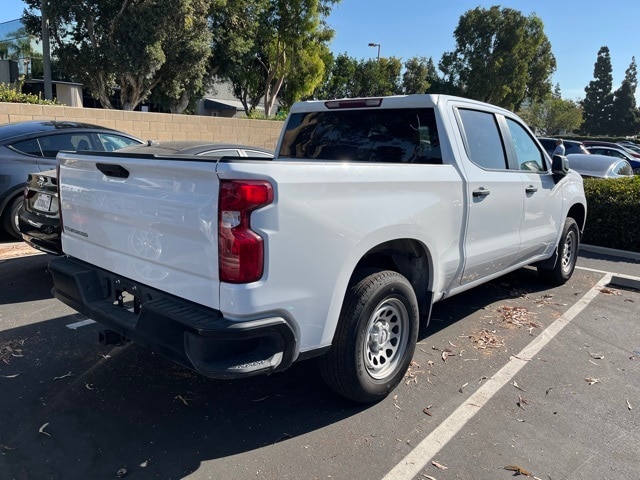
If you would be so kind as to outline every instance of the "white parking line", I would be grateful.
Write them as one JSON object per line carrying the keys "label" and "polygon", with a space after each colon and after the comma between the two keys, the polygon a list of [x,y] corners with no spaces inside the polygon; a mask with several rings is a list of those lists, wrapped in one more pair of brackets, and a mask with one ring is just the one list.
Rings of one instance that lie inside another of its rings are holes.
{"label": "white parking line", "polygon": [[511,358],[508,363],[489,379],[445,420],[439,425],[384,477],[383,480],[409,480],[414,478],[431,460],[480,410],[501,388],[511,381],[514,376],[545,346],[567,325],[588,306],[591,301],[597,296],[601,289],[611,281],[611,275],[607,274],[575,304],[543,331],[519,353]]}
{"label": "white parking line", "polygon": [[81,321],[66,325],[67,328],[74,330],[81,327],[96,323],[96,321],[90,319],[86,319],[86,320]]}

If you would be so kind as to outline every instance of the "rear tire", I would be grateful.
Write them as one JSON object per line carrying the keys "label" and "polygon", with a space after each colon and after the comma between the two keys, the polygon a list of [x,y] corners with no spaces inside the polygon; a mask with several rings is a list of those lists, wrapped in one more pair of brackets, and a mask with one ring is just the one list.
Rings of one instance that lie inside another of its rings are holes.
{"label": "rear tire", "polygon": [[22,195],[20,195],[12,200],[7,206],[2,217],[2,227],[8,234],[18,240],[22,240],[22,236],[18,226],[18,211],[24,202]]}
{"label": "rear tire", "polygon": [[370,403],[384,399],[401,381],[412,359],[417,339],[419,323],[418,306],[415,293],[409,281],[397,272],[389,271],[380,271],[368,275],[351,286],[346,295],[332,346],[329,352],[320,358],[320,369],[325,382],[335,391],[341,395],[357,402]]}
{"label": "rear tire", "polygon": [[567,282],[571,277],[576,265],[580,241],[580,235],[578,226],[576,222],[573,218],[566,218],[563,230],[558,247],[558,257],[553,268],[549,269],[538,267],[538,273],[542,279],[555,285],[561,285]]}

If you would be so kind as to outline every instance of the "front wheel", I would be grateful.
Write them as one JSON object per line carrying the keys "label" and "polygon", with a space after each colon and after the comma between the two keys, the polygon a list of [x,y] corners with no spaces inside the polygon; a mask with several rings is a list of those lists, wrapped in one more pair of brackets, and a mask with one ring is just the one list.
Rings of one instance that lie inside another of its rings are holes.
{"label": "front wheel", "polygon": [[320,358],[320,366],[323,377],[328,385],[339,394],[356,401],[366,403],[376,402],[386,397],[401,381],[413,356],[418,334],[418,307],[415,293],[408,280],[397,272],[389,271],[380,271],[367,276],[350,287],[346,295],[332,346],[329,352]]}
{"label": "front wheel", "polygon": [[558,257],[553,268],[549,269],[538,267],[538,273],[544,280],[556,285],[561,285],[568,281],[572,275],[576,265],[580,241],[580,235],[578,226],[573,218],[566,218],[563,230],[558,247]]}

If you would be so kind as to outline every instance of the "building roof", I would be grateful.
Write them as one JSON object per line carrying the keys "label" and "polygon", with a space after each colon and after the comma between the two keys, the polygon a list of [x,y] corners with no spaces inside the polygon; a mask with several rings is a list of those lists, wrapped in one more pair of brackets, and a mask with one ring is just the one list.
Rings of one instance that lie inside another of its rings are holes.
{"label": "building roof", "polygon": [[[204,98],[204,108],[208,110],[227,110],[244,111],[244,107],[239,100],[222,99],[214,98]],[[261,107],[256,107],[257,110],[265,110]]]}

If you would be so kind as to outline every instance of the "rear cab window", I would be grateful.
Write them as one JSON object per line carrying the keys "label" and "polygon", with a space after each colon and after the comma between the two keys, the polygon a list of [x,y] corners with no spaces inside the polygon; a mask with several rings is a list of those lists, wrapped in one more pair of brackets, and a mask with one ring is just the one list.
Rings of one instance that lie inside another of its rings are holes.
{"label": "rear cab window", "polygon": [[291,114],[285,128],[278,158],[299,158],[329,161],[431,164],[442,164],[442,156],[434,112],[432,108],[400,108],[396,109],[383,109],[337,110],[317,112],[302,112]]}

